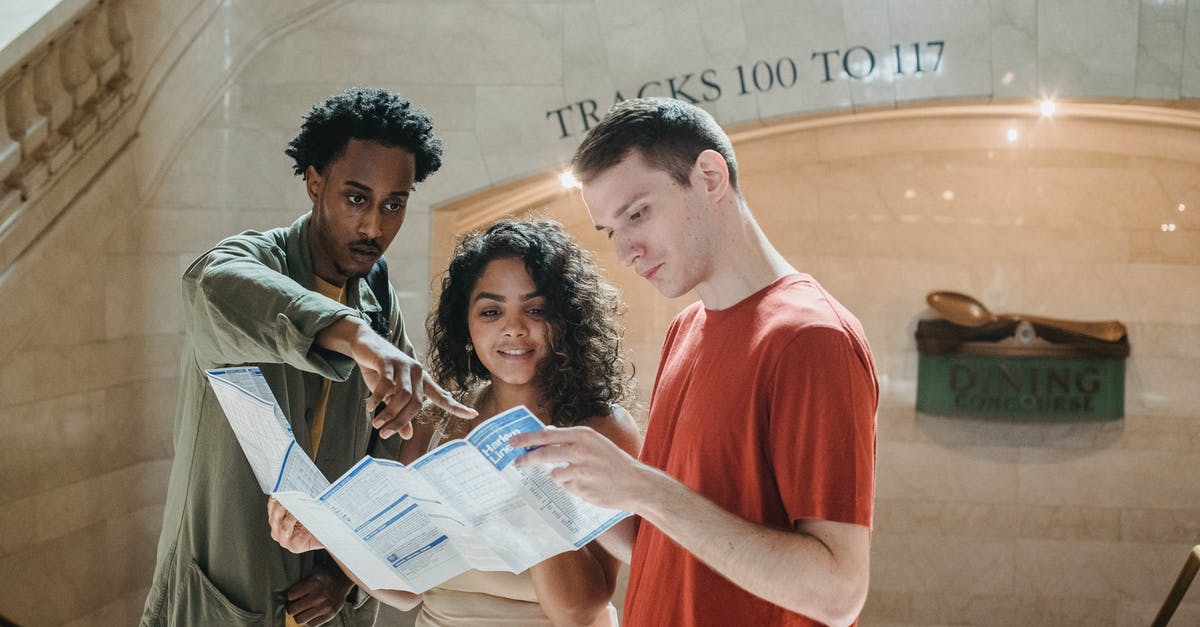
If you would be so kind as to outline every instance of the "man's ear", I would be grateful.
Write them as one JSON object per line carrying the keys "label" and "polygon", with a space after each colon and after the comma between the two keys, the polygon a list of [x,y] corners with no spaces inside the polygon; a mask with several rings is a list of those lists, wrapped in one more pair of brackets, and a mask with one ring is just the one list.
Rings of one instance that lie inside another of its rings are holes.
{"label": "man's ear", "polygon": [[729,176],[728,165],[724,157],[718,152],[710,148],[701,152],[696,161],[695,168],[707,193],[716,197],[723,196],[729,186]]}
{"label": "man's ear", "polygon": [[305,172],[305,182],[306,190],[311,201],[315,204],[317,203],[322,191],[324,183],[324,179],[314,166],[309,165]]}

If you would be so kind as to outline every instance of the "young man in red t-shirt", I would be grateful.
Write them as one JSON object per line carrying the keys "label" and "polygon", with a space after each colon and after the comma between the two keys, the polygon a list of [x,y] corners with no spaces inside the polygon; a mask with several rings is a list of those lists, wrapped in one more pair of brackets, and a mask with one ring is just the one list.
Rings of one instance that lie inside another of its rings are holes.
{"label": "young man in red t-shirt", "polygon": [[556,429],[513,437],[513,446],[542,446],[517,461],[521,464],[568,462],[552,472],[559,483],[591,502],[636,513],[601,537],[603,546],[632,565],[623,624],[629,627],[668,625],[771,625],[852,624],[863,606],[868,587],[875,458],[875,415],[879,392],[872,357],[860,323],[810,276],[797,272],[774,248],[758,226],[738,188],[736,160],[728,137],[705,111],[674,99],[639,99],[620,103],[585,137],[572,162],[594,225],[613,241],[619,258],[670,299],[694,290],[701,299],[678,315],[668,331],[651,401],[650,418],[640,462],[588,428]]}

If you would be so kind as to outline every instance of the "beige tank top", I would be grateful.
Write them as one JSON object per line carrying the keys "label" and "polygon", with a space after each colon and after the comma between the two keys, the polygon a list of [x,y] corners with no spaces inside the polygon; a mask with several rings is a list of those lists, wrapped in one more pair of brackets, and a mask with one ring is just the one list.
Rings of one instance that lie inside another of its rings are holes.
{"label": "beige tank top", "polygon": [[[456,627],[468,625],[486,627],[554,627],[538,602],[531,574],[528,570],[521,573],[469,570],[424,593],[422,606],[416,619],[416,627]],[[448,429],[447,417],[436,424],[426,450],[432,450],[442,443]],[[615,607],[610,602],[604,612],[593,627],[617,627],[618,619]],[[474,405],[480,394],[478,390],[463,400],[466,405]],[[613,410],[624,412],[623,408],[614,406]]]}

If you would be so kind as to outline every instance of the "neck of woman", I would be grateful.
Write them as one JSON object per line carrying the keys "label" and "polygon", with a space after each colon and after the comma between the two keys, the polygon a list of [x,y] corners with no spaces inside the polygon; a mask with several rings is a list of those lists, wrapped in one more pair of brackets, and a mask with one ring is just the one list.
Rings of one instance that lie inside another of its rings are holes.
{"label": "neck of woman", "polygon": [[533,385],[510,385],[500,381],[494,380],[485,386],[477,398],[475,405],[481,420],[485,420],[502,412],[522,404],[546,424],[550,424],[548,413],[544,407],[539,404],[537,388]]}

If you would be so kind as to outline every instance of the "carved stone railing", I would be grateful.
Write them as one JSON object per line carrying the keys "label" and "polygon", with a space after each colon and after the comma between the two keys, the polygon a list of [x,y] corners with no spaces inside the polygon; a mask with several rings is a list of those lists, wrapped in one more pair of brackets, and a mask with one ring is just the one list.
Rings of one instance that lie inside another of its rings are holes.
{"label": "carved stone railing", "polygon": [[126,16],[126,0],[97,0],[71,3],[81,5],[72,15],[51,15],[49,27],[42,25],[42,41],[20,42],[26,51],[15,59],[10,47],[0,58],[0,138],[0,270],[1,274],[64,207],[39,206],[38,201],[79,159],[83,158],[120,112],[130,104],[133,95],[128,70],[132,56],[131,35]]}

